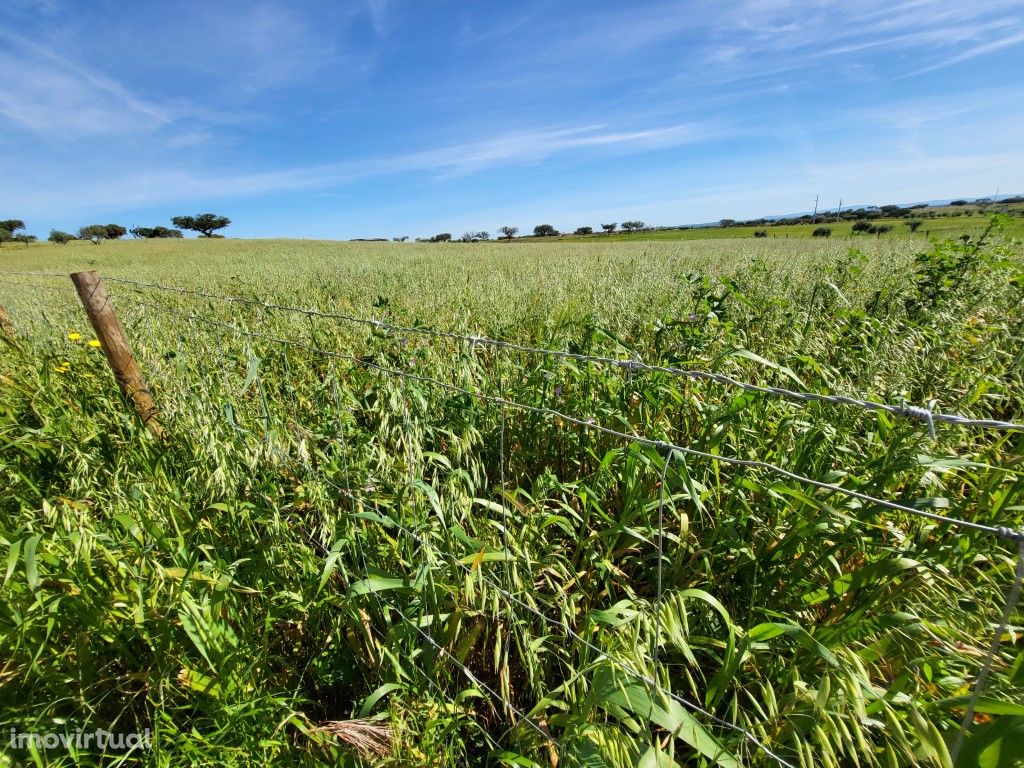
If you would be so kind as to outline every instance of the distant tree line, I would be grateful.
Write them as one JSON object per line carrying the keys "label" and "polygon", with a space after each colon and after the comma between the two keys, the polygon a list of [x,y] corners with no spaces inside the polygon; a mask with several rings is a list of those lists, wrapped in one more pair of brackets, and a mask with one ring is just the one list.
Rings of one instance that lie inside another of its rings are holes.
{"label": "distant tree line", "polygon": [[0,220],[0,245],[9,242],[14,242],[26,244],[32,243],[36,241],[36,236],[18,232],[26,227],[23,220],[15,219],[10,219],[8,220]]}
{"label": "distant tree line", "polygon": [[[600,224],[604,234],[610,234],[614,232],[621,226],[622,232],[631,233],[645,229],[646,225],[643,221],[636,220],[621,223]],[[540,224],[533,227],[531,238],[557,237],[563,235],[557,228],[550,224]],[[492,235],[486,231],[467,231],[459,238],[459,242],[468,243],[491,241]],[[497,228],[498,238],[508,241],[513,240],[520,231],[518,226],[507,225]],[[450,233],[444,232],[433,236],[416,238],[415,242],[426,243],[453,242],[453,237]],[[589,236],[595,233],[594,228],[590,226],[582,226],[575,229],[572,234],[578,236]],[[391,238],[396,242],[405,242],[409,237],[402,236]]]}
{"label": "distant tree line", "polygon": [[[182,229],[196,231],[200,237],[215,238],[224,237],[216,232],[228,226],[232,222],[229,218],[210,213],[205,213],[194,216],[174,216],[172,222],[177,228],[170,228],[162,226],[146,227],[135,226],[130,229],[118,224],[91,224],[80,227],[76,234],[55,229],[51,230],[47,240],[52,243],[64,245],[72,241],[81,240],[99,244],[106,240],[117,240],[128,234],[140,239],[177,238],[183,237]],[[25,221],[18,219],[0,220],[0,245],[10,242],[15,242],[29,244],[37,241],[37,237],[19,231],[25,228]]]}

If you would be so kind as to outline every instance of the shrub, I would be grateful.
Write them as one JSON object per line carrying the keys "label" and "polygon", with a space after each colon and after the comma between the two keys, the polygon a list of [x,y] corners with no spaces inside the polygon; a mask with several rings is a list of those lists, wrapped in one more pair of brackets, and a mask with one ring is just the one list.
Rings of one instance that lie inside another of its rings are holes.
{"label": "shrub", "polygon": [[753,232],[753,236],[756,238],[764,238],[768,236],[767,230],[762,229],[758,229]]}
{"label": "shrub", "polygon": [[56,230],[51,230],[47,240],[50,242],[65,245],[71,241],[77,239],[73,234],[62,231]]}
{"label": "shrub", "polygon": [[588,226],[584,226],[582,227],[578,227],[573,234],[578,235],[588,235],[593,234],[593,228]]}
{"label": "shrub", "polygon": [[823,226],[821,226],[814,229],[812,233],[812,237],[829,237],[832,232],[831,228]]}
{"label": "shrub", "polygon": [[560,234],[556,228],[549,224],[543,224],[535,226],[533,231],[535,237],[541,237],[556,236]]}

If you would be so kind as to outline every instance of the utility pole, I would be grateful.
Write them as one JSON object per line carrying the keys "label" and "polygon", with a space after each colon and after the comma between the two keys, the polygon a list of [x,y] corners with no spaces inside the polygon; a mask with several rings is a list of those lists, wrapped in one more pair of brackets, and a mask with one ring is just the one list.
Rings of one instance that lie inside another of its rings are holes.
{"label": "utility pole", "polygon": [[840,215],[841,213],[843,200],[840,198],[836,216],[836,222],[837,224],[840,220]]}
{"label": "utility pole", "polygon": [[820,196],[816,195],[814,208],[814,212],[812,218],[812,223],[816,223],[816,218],[818,206],[819,197]]}

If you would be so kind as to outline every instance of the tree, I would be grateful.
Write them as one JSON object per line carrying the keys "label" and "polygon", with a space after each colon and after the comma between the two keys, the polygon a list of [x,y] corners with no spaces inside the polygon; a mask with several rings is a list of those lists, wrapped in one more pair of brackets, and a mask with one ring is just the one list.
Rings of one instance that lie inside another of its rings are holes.
{"label": "tree", "polygon": [[199,232],[200,236],[210,238],[223,236],[214,232],[228,226],[232,222],[229,218],[209,213],[204,213],[196,216],[177,216],[172,219],[173,226],[183,229]]}
{"label": "tree", "polygon": [[560,234],[556,228],[549,224],[542,224],[534,227],[533,233],[535,237],[541,237],[556,236]]}
{"label": "tree", "polygon": [[817,237],[829,237],[832,232],[831,228],[822,226],[813,229],[812,236]]}
{"label": "tree", "polygon": [[98,245],[108,237],[106,225],[95,224],[81,227],[78,233],[79,239],[86,240],[90,240],[93,244]]}
{"label": "tree", "polygon": [[0,227],[0,245],[7,242],[11,242],[13,240],[13,236],[11,232],[7,228]]}
{"label": "tree", "polygon": [[614,232],[618,225],[617,223],[612,223],[608,224],[600,224],[601,228],[607,233],[611,233]]}
{"label": "tree", "polygon": [[628,233],[641,229],[645,226],[644,222],[640,221],[628,221],[621,224],[621,228]]}
{"label": "tree", "polygon": [[922,223],[922,221],[918,220],[911,220],[904,222],[909,228],[911,233],[915,233]]}
{"label": "tree", "polygon": [[519,231],[518,227],[512,226],[503,226],[498,229],[498,231],[503,237],[509,241],[511,241]]}
{"label": "tree", "polygon": [[733,219],[726,218],[719,221],[719,225],[722,227],[729,227],[734,226],[738,223]]}
{"label": "tree", "polygon": [[22,243],[27,245],[36,242],[38,238],[34,235],[24,234],[18,234],[13,236],[13,240],[16,242]]}
{"label": "tree", "polygon": [[183,234],[180,230],[163,227],[159,225],[151,228],[147,227],[134,227],[129,231],[133,237],[145,239],[170,238],[182,238]]}
{"label": "tree", "polygon": [[109,224],[105,226],[108,239],[118,239],[127,234],[128,230],[122,226],[114,224]]}
{"label": "tree", "polygon": [[579,235],[588,235],[593,234],[593,228],[588,226],[584,226],[576,229],[574,234]]}
{"label": "tree", "polygon": [[391,239],[395,242],[404,242],[408,240],[408,236],[401,236],[399,237],[394,237]]}
{"label": "tree", "polygon": [[0,220],[0,230],[5,230],[9,235],[13,235],[17,230],[26,228],[24,221],[16,219],[12,219],[10,220]]}
{"label": "tree", "polygon": [[73,240],[77,239],[75,236],[69,233],[57,230],[51,230],[48,238],[48,242],[64,245]]}
{"label": "tree", "polygon": [[430,238],[429,242],[446,242],[451,241],[452,237],[451,233],[440,233]]}
{"label": "tree", "polygon": [[858,233],[862,232],[866,233],[870,233],[874,231],[874,227],[875,226],[866,221],[862,220],[854,223],[852,227],[852,233]]}

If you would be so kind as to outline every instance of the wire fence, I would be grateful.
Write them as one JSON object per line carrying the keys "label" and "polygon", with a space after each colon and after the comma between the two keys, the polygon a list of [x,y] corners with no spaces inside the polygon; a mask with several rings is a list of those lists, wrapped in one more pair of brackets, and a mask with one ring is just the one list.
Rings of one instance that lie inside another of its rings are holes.
{"label": "wire fence", "polygon": [[[148,293],[167,294],[253,307],[257,310],[363,326],[401,337],[413,336],[458,343],[469,353],[479,348],[585,363],[634,373],[648,372],[697,381],[711,382],[759,395],[782,398],[797,403],[819,403],[908,418],[925,425],[934,439],[937,424],[977,430],[1024,432],[1024,424],[936,411],[933,407],[879,402],[863,398],[760,385],[717,372],[651,364],[638,359],[626,359],[530,346],[484,336],[402,325],[378,319],[130,279],[105,276],[106,281],[143,295],[120,294],[117,298],[132,307],[229,337],[304,351],[319,358],[367,370],[402,384],[402,426],[409,470],[408,497],[415,528],[422,517],[417,506],[417,476],[408,385],[413,383],[494,407],[501,417],[497,448],[501,507],[501,551],[494,552],[505,564],[503,579],[495,578],[481,567],[470,565],[450,550],[434,548],[428,538],[392,517],[378,517],[379,524],[393,527],[432,556],[438,555],[470,578],[480,578],[512,613],[524,611],[633,680],[643,684],[663,700],[674,702],[713,726],[737,734],[741,740],[778,765],[793,768],[793,764],[772,750],[763,738],[670,689],[659,680],[659,646],[664,588],[666,486],[672,462],[689,458],[763,473],[778,482],[788,482],[823,492],[825,501],[837,495],[858,503],[861,514],[870,515],[885,510],[923,519],[940,526],[992,536],[1015,544],[1017,564],[1001,620],[974,685],[952,752],[954,763],[973,719],[975,707],[1018,603],[1024,577],[1024,532],[1010,524],[990,524],[936,512],[794,471],[774,463],[683,444],[606,424],[597,417],[509,399],[500,381],[498,395],[414,371],[411,365],[388,364],[300,339],[259,331],[200,313],[168,306],[148,298]],[[653,675],[593,644],[560,614],[558,606],[533,593],[526,600],[515,594],[509,571],[509,514],[506,504],[506,429],[509,412],[542,418],[557,426],[571,425],[622,443],[655,450],[661,461],[655,540],[656,586],[651,610],[655,629],[651,651]],[[421,617],[410,617],[393,602],[387,605],[434,650],[505,711],[516,724],[537,733],[544,743],[561,748],[549,729],[474,673],[433,636]],[[71,296],[70,287],[7,278],[68,278],[62,274],[42,272],[1,272],[0,285]],[[344,486],[322,477],[342,497],[351,501],[354,514],[361,496],[352,487],[345,444]],[[332,383],[341,440],[341,405],[336,377]],[[357,536],[356,545],[363,570],[368,574],[370,566]],[[441,691],[437,682],[426,675],[427,684]],[[853,523],[867,524],[861,518],[846,518]],[[372,593],[379,606],[384,598]],[[317,472],[306,463],[307,472]]]}

